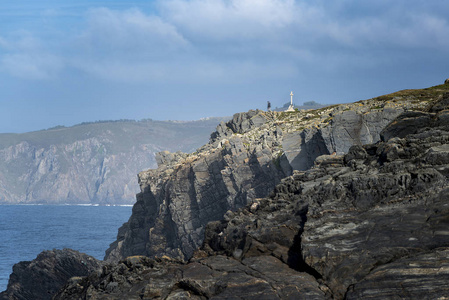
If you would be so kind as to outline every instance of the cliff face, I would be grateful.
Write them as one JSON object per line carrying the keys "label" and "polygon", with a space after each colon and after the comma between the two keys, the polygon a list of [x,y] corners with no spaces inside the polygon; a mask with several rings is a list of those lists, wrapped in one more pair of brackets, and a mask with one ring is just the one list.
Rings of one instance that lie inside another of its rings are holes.
{"label": "cliff face", "polygon": [[324,154],[344,153],[353,145],[377,142],[380,138],[380,132],[387,124],[406,109],[418,109],[424,107],[428,101],[410,101],[410,99],[396,97],[391,101],[384,99],[373,99],[352,104],[337,105],[316,110],[293,112],[295,113],[253,111],[237,114],[227,123],[222,122],[211,136],[210,142],[192,154],[172,153],[164,152],[157,155],[158,169],[145,171],[139,174],[140,191],[131,218],[119,230],[117,239],[106,252],[106,260],[117,261],[131,255],[142,255],[153,257],[164,255],[179,259],[188,259],[203,241],[204,227],[208,222],[222,219],[228,211],[232,211],[244,206],[258,198],[264,197],[285,177],[291,175],[293,170],[306,170],[310,168],[317,157]]}
{"label": "cliff face", "polygon": [[[445,283],[449,278],[448,250],[449,244],[449,234],[447,230],[449,214],[448,192],[449,156],[449,110],[444,110],[437,113],[405,113],[381,132],[385,142],[363,146],[353,146],[346,155],[324,156],[317,158],[316,167],[308,171],[296,172],[278,185],[270,197],[255,201],[251,206],[234,213],[230,213],[224,221],[208,224],[203,250],[210,255],[222,254],[243,260],[253,256],[268,255],[276,257],[294,269],[313,275],[319,283],[324,284],[334,299],[390,299],[395,297],[411,299],[425,298],[432,299],[447,296],[449,289]],[[406,134],[410,129],[414,133]]]}
{"label": "cliff face", "polygon": [[138,186],[135,181],[135,174],[146,168],[157,166],[153,155],[160,150],[177,150],[190,151],[207,141],[208,134],[221,119],[216,118],[208,120],[182,123],[149,121],[134,122],[128,121],[90,123],[67,128],[58,128],[22,134],[0,134],[0,204],[47,203],[45,204],[70,203],[128,204],[135,202],[135,195],[138,191]]}
{"label": "cliff face", "polygon": [[268,197],[254,199],[245,207],[226,213],[223,220],[211,222],[206,226],[204,242],[186,265],[169,258],[130,257],[74,283],[68,283],[54,299],[93,297],[97,299],[117,299],[137,297],[171,299],[232,299],[237,295],[246,299],[274,298],[287,299],[444,299],[449,293],[449,233],[447,229],[449,225],[449,93],[445,93],[427,111],[403,113],[380,132],[382,140],[374,144],[351,146],[347,154],[322,155],[316,159],[312,170],[296,171],[281,181]]}

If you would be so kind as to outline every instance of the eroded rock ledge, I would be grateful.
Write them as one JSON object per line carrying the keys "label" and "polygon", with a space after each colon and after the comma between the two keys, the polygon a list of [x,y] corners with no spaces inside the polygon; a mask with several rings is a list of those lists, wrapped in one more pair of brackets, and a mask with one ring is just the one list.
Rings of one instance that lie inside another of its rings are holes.
{"label": "eroded rock ledge", "polygon": [[211,136],[210,142],[192,154],[162,152],[157,155],[158,169],[139,173],[140,192],[131,217],[119,230],[117,239],[106,252],[106,261],[115,262],[132,255],[142,255],[152,257],[160,257],[164,255],[181,260],[188,260],[203,241],[205,225],[210,221],[221,220],[228,211],[233,211],[267,195],[285,177],[291,175],[293,170],[306,170],[310,168],[317,157],[324,154],[339,154],[346,153],[352,145],[358,145],[377,142],[380,138],[380,131],[404,110],[422,109],[431,98],[423,101],[397,97],[391,100],[375,99],[313,110],[288,113],[253,111],[237,114],[227,123],[222,122]]}
{"label": "eroded rock ledge", "polygon": [[[228,142],[237,136],[252,153],[264,148],[257,141],[267,137],[265,130],[272,130],[270,118],[263,114],[266,121],[262,126],[251,119],[259,113],[249,117],[239,116],[233,118],[250,125],[233,127],[222,124],[218,134],[212,136],[211,142],[192,155],[163,153],[159,158],[161,164],[158,170],[141,173],[142,194],[130,220],[121,230],[113,249],[124,249],[126,238],[148,251],[151,239],[158,236],[162,245],[169,246],[167,256],[162,252],[144,252],[151,257],[131,256],[118,262],[103,266],[101,270],[92,272],[86,277],[74,277],[55,295],[54,299],[233,299],[237,296],[244,299],[338,299],[445,298],[449,293],[447,283],[449,279],[449,205],[448,201],[449,191],[449,93],[441,94],[441,86],[415,92],[401,92],[351,107],[358,115],[356,106],[369,105],[370,109],[362,119],[369,117],[372,111],[382,112],[391,106],[398,105],[398,111],[407,110],[377,134],[383,141],[362,146],[360,141],[353,143],[347,154],[341,155],[335,151],[316,157],[313,168],[308,170],[289,170],[293,174],[283,179],[267,197],[246,197],[246,206],[234,206],[235,211],[227,210],[222,219],[208,223],[204,230],[204,241],[187,263],[181,246],[167,243],[178,236],[163,235],[164,226],[146,225],[173,222],[171,201],[186,191],[181,189],[175,195],[168,192],[182,185],[175,181],[181,177],[183,166],[187,163],[189,171],[195,168],[195,161],[207,160],[213,151],[226,151]],[[334,132],[330,126],[338,114],[348,112],[346,105],[317,113],[318,117],[311,116],[311,112],[285,115],[289,122],[276,120],[283,138],[287,133],[314,131],[324,138],[323,132]],[[284,155],[289,165],[274,164],[278,171],[285,172],[292,164],[283,148],[278,148],[279,140],[269,138],[274,153]],[[404,96],[409,104],[387,102]],[[300,145],[306,144],[315,139],[300,140]],[[159,195],[174,195],[174,198],[157,198]],[[22,292],[34,293],[32,285]],[[351,138],[357,137],[342,125]],[[327,113],[333,109],[338,109],[333,116]],[[124,253],[116,251],[114,260]],[[188,213],[194,201],[185,207]],[[312,127],[295,128],[301,124]],[[314,125],[318,118],[322,121]]]}
{"label": "eroded rock ledge", "polygon": [[[254,200],[247,206],[225,214],[224,220],[209,223],[206,228],[204,244],[187,263],[167,258],[130,257],[116,265],[112,265],[75,283],[69,283],[55,299],[121,299],[125,298],[200,299],[233,299],[237,296],[243,299],[390,299],[395,298],[420,299],[442,299],[449,294],[447,283],[449,279],[449,201],[449,110],[443,110],[402,115],[380,133],[384,140],[375,144],[353,146],[346,155],[328,155],[319,157],[314,168],[304,171],[297,171],[282,181],[268,197]],[[403,134],[412,124],[414,128],[412,133]]]}

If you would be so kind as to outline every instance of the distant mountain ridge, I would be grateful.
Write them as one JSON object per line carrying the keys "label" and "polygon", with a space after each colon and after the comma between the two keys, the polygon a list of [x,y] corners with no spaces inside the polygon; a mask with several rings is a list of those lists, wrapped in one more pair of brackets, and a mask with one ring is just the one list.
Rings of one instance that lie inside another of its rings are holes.
{"label": "distant mountain ridge", "polygon": [[50,129],[18,134],[10,133],[0,134],[0,204],[29,204],[34,203],[47,204],[80,203],[109,204],[130,204],[135,202],[135,195],[139,190],[135,175],[144,169],[156,167],[155,153],[163,150],[190,152],[207,142],[210,134],[221,121],[229,118],[217,118],[206,118],[196,121],[155,121],[148,119],[140,121],[126,120],[87,122],[70,127],[58,126]]}

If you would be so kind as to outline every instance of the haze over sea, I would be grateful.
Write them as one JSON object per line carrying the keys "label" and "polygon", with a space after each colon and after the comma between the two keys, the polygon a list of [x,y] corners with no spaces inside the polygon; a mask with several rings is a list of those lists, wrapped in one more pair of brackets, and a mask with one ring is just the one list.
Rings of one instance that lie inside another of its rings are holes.
{"label": "haze over sea", "polygon": [[103,259],[105,251],[116,238],[118,228],[130,218],[132,206],[92,206],[70,205],[2,205],[0,209],[0,237],[2,241],[0,245],[0,291],[5,290],[13,265],[21,261],[28,261],[34,259],[40,252],[47,250],[69,248],[85,253],[99,259]]}

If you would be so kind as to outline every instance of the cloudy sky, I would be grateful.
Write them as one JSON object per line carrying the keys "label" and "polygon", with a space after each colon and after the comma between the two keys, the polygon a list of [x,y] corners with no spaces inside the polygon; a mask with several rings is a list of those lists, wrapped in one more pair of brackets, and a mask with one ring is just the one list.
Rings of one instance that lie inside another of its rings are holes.
{"label": "cloudy sky", "polygon": [[407,88],[421,88],[439,84],[449,77],[449,0],[335,0],[148,0],[144,1],[94,0],[22,0],[18,1],[2,1],[0,12],[0,132],[21,132],[43,129],[59,125],[67,126],[86,121],[122,119],[192,120],[210,116],[222,116],[257,108],[265,108],[268,100],[275,106],[281,106],[289,100],[290,91],[294,92],[294,102],[298,104],[311,100],[323,103],[352,102]]}

